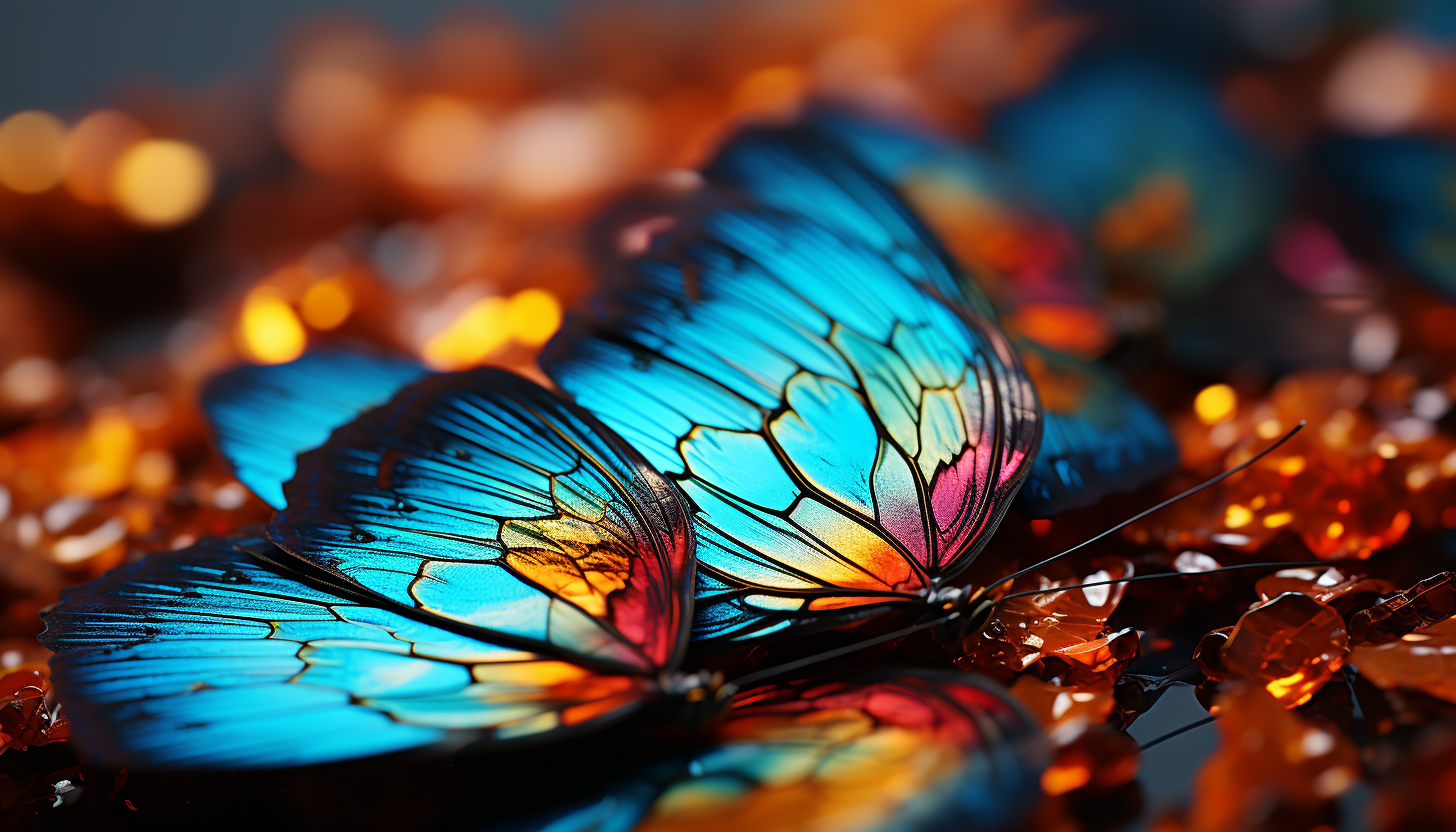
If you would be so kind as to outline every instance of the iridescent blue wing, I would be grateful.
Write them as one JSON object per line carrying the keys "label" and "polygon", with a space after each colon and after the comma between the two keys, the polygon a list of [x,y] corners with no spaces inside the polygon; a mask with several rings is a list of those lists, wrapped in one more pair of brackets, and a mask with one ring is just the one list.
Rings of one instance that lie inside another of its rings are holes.
{"label": "iridescent blue wing", "polygon": [[1176,467],[1179,451],[1164,421],[1112,371],[1098,364],[1042,347],[1027,339],[1015,339],[1024,364],[1037,389],[1044,419],[1041,445],[1030,475],[1016,497],[1015,509],[1028,517],[1050,517],[1067,510],[1091,505],[1106,495],[1131,490],[1171,472]]}
{"label": "iridescent blue wing", "polygon": [[674,666],[684,648],[691,614],[694,562],[687,509],[676,489],[588,413],[528,381],[501,369],[481,369],[423,377],[382,406],[335,431],[326,444],[298,458],[298,475],[284,487],[287,506],[268,527],[268,538],[343,584],[391,602],[458,622],[533,650],[562,652],[601,666],[647,673]]}
{"label": "iridescent blue wing", "polygon": [[782,129],[749,128],[735,137],[702,173],[707,181],[722,191],[744,195],[766,207],[811,218],[819,225],[880,258],[904,280],[912,280],[968,307],[973,314],[991,319],[995,315],[985,295],[966,282],[936,238],[889,187],[824,130],[808,125]]}
{"label": "iridescent blue wing", "polygon": [[704,751],[664,760],[628,775],[596,796],[552,811],[521,827],[561,832],[735,832],[746,829],[767,832],[831,829],[843,832],[901,832],[1004,829],[1028,815],[1040,802],[1040,776],[1050,758],[1040,727],[1004,690],[970,673],[902,671],[766,686],[735,694]]}
{"label": "iridescent blue wing", "polygon": [[1025,180],[1124,273],[1134,274],[1163,292],[1187,295],[1210,286],[1244,258],[1273,230],[1284,194],[1282,174],[1271,159],[1238,132],[1222,108],[1213,84],[1164,64],[1127,54],[1093,54],[1069,63],[1050,83],[992,116],[990,134]]}
{"label": "iridescent blue wing", "polygon": [[848,149],[877,176],[894,186],[899,195],[932,227],[958,261],[967,267],[1003,314],[1029,303],[1089,306],[1100,302],[1101,287],[1069,229],[1034,195],[1005,162],[985,151],[924,128],[827,111],[815,115],[813,127]]}
{"label": "iridescent blue wing", "polygon": [[[933,585],[967,565],[993,532],[1034,457],[1039,427],[1034,391],[995,321],[954,299],[965,289],[947,260],[933,254],[935,245],[921,228],[917,256],[882,231],[868,242],[846,234],[878,214],[847,207],[836,226],[710,193],[701,212],[658,240],[653,252],[628,264],[598,323],[580,320],[548,346],[541,363],[549,376],[680,485],[697,510],[699,576],[695,639],[746,639],[798,625],[825,625],[882,611],[885,604],[919,602]],[[887,210],[894,205],[882,187],[846,158],[827,158],[815,164],[861,184]],[[760,134],[750,134],[748,158],[766,146]],[[843,202],[850,197],[825,184],[818,192]],[[901,231],[908,233],[914,218],[897,207]],[[947,296],[932,272],[951,281],[955,294]],[[725,157],[742,160],[733,144]]]}
{"label": "iridescent blue wing", "polygon": [[739,693],[719,731],[717,746],[693,758],[686,774],[667,786],[639,828],[642,832],[830,829],[861,832],[899,830],[999,829],[1011,825],[1039,805],[1041,773],[1049,757],[1040,727],[1002,690],[968,673],[911,671],[771,686]]}
{"label": "iridescent blue wing", "polygon": [[295,458],[301,453],[324,443],[332,431],[364,411],[388,401],[402,387],[424,375],[428,370],[410,359],[357,350],[323,349],[312,351],[297,360],[281,365],[243,365],[209,380],[202,393],[202,406],[212,425],[218,446],[242,483],[275,509],[284,507],[283,485],[295,474]]}
{"label": "iridescent blue wing", "polygon": [[1320,152],[1329,168],[1364,201],[1370,219],[1382,233],[1394,254],[1418,276],[1450,297],[1456,297],[1456,239],[1451,232],[1456,226],[1456,201],[1451,196],[1456,190],[1456,145],[1427,137],[1391,137],[1366,139],[1343,139],[1326,143]]}
{"label": "iridescent blue wing", "polygon": [[184,550],[156,554],[64,592],[61,602],[43,615],[47,627],[40,640],[56,654],[51,661],[55,682],[79,741],[89,753],[113,765],[178,768],[265,768],[312,764],[431,746],[444,748],[523,737],[552,735],[629,713],[651,695],[652,682],[642,675],[601,675],[556,657],[444,629],[419,616],[380,608],[268,567],[226,541],[210,539]]}

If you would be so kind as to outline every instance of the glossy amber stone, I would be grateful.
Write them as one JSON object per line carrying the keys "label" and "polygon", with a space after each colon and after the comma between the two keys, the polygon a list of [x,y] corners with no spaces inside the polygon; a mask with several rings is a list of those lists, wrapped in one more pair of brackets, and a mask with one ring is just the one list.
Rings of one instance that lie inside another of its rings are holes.
{"label": "glossy amber stone", "polygon": [[1395,593],[1370,609],[1357,612],[1350,621],[1350,634],[1352,642],[1378,644],[1397,640],[1408,634],[1445,620],[1456,614],[1456,572],[1443,572],[1421,581],[1408,590]]}
{"label": "glossy amber stone", "polygon": [[1301,593],[1291,592],[1281,595],[1244,614],[1232,631],[1221,652],[1221,661],[1231,672],[1255,682],[1286,707],[1294,707],[1305,702],[1343,666],[1348,643],[1344,620],[1338,612]]}
{"label": "glossy amber stone", "polygon": [[1359,575],[1349,575],[1337,568],[1297,568],[1282,570],[1256,582],[1255,589],[1262,600],[1268,601],[1286,592],[1298,592],[1309,596],[1320,603],[1345,611],[1363,596],[1368,598],[1369,594],[1384,595],[1396,590],[1395,585],[1383,579]]}
{"label": "glossy amber stone", "polygon": [[1351,662],[1358,667],[1362,675],[1382,688],[1402,687],[1413,689],[1456,704],[1456,619],[1449,619],[1389,642],[1374,644],[1368,643],[1356,645],[1351,654]]}
{"label": "glossy amber stone", "polygon": [[[1262,822],[1269,818],[1309,819],[1318,817],[1321,809],[1356,782],[1361,772],[1359,752],[1352,742],[1341,734],[1305,721],[1255,685],[1234,685],[1218,697],[1215,708],[1222,745],[1198,772],[1188,817],[1188,829],[1203,832],[1236,832],[1265,827]],[[1303,824],[1286,828],[1312,829],[1316,824],[1315,820]]]}
{"label": "glossy amber stone", "polygon": [[69,734],[69,725],[65,717],[53,714],[47,701],[51,693],[48,668],[40,664],[27,664],[11,668],[0,680],[0,753],[6,750],[23,750],[28,747],[66,739]]}

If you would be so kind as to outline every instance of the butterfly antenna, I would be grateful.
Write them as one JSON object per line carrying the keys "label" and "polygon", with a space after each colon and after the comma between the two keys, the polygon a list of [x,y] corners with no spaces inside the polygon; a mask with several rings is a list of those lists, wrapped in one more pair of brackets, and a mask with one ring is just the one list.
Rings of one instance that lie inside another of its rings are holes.
{"label": "butterfly antenna", "polygon": [[1098,581],[1065,586],[1058,586],[1012,593],[987,602],[993,605],[1010,599],[1087,588],[1174,577],[1185,578],[1193,578],[1227,572],[1252,569],[1262,569],[1307,568],[1313,566],[1338,563],[1344,561],[1333,560],[1314,563],[1307,561],[1264,562],[1234,565],[1196,572],[1165,572]]}
{"label": "butterfly antenna", "polygon": [[1155,512],[1216,484],[1247,468],[1285,443],[1306,425],[1306,420],[1301,420],[1298,424],[1272,445],[1240,464],[1145,510],[1138,514],[1064,551],[995,581],[984,588],[982,594],[1004,584],[1010,583],[1023,576],[1034,572]]}
{"label": "butterfly antenna", "polygon": [[1185,733],[1213,722],[1217,719],[1213,716],[1209,716],[1180,727],[1140,745],[1140,751],[1145,751],[1168,740],[1172,739]]}

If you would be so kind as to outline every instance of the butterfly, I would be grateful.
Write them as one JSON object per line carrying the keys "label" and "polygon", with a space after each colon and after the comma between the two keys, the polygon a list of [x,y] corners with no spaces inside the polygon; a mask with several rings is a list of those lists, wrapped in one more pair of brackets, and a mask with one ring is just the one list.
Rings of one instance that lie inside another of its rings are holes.
{"label": "butterfly", "polygon": [[649,702],[693,686],[695,677],[678,673],[691,619],[694,560],[687,508],[674,488],[585,412],[530,382],[498,369],[424,377],[297,460],[298,473],[284,490],[290,507],[268,529],[297,555],[257,540],[247,545],[273,562],[269,566],[231,543],[212,541],[115,570],[68,593],[44,618],[56,683],[75,717],[78,737],[106,761],[155,767],[238,768],[301,765],[417,747],[564,735],[622,717]]}
{"label": "butterfly", "polygon": [[[956,591],[951,581],[976,558],[1028,476],[1041,483],[1028,502],[1033,513],[1053,513],[1160,472],[1176,457],[1162,422],[1113,378],[1060,361],[1044,378],[1064,389],[1070,377],[1087,380],[1086,390],[1058,397],[1058,430],[1042,432],[1049,411],[1038,405],[1033,380],[986,297],[891,190],[826,132],[811,127],[750,131],[731,144],[704,173],[705,190],[644,253],[621,264],[596,315],[573,318],[542,354],[541,367],[555,383],[624,437],[682,490],[697,509],[699,573],[695,643],[726,644],[847,623],[892,609],[936,611]],[[1116,448],[1126,441],[1137,449],[1120,457]]]}

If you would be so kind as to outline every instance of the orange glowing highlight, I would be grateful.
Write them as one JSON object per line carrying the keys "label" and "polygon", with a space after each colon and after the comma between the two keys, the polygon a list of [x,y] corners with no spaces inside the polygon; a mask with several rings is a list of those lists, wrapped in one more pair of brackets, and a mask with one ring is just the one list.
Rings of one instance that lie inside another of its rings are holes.
{"label": "orange glowing highlight", "polygon": [[65,187],[77,200],[87,204],[99,206],[109,204],[112,198],[111,183],[114,167],[128,147],[147,138],[146,128],[132,116],[115,110],[100,110],[85,117],[72,128],[62,148],[61,163]]}
{"label": "orange glowing highlight", "polygon": [[354,301],[347,281],[340,276],[319,281],[308,288],[300,302],[300,312],[304,320],[309,326],[319,330],[329,330],[337,327],[345,321],[353,311]]}
{"label": "orange glowing highlight", "polygon": [[32,110],[14,114],[0,124],[0,184],[13,191],[25,194],[38,194],[50,189],[61,181],[61,148],[66,136],[66,128],[58,119],[48,113]]}
{"label": "orange glowing highlight", "polygon": [[510,335],[507,318],[507,301],[498,297],[489,297],[476,302],[467,308],[448,326],[427,341],[422,350],[422,357],[431,367],[444,370],[464,368],[476,364],[508,343]]}
{"label": "orange glowing highlight", "polygon": [[1194,403],[1195,412],[1201,422],[1207,425],[1213,425],[1231,419],[1237,411],[1238,399],[1234,390],[1228,384],[1214,384],[1197,393]]}
{"label": "orange glowing highlight", "polygon": [[302,355],[306,346],[307,338],[303,327],[294,311],[276,290],[264,285],[253,289],[245,299],[239,325],[239,335],[244,350],[254,363],[269,364],[287,363]]}
{"label": "orange glowing highlight", "polygon": [[189,220],[201,210],[211,194],[213,178],[211,166],[204,154],[195,146],[182,141],[149,139],[133,145],[118,160],[111,181],[111,196],[119,211],[132,222],[143,227],[162,228],[176,226]]}
{"label": "orange glowing highlight", "polygon": [[519,292],[510,299],[506,308],[507,327],[512,338],[532,348],[542,345],[554,335],[562,321],[562,308],[554,295],[544,289],[530,288]]}

